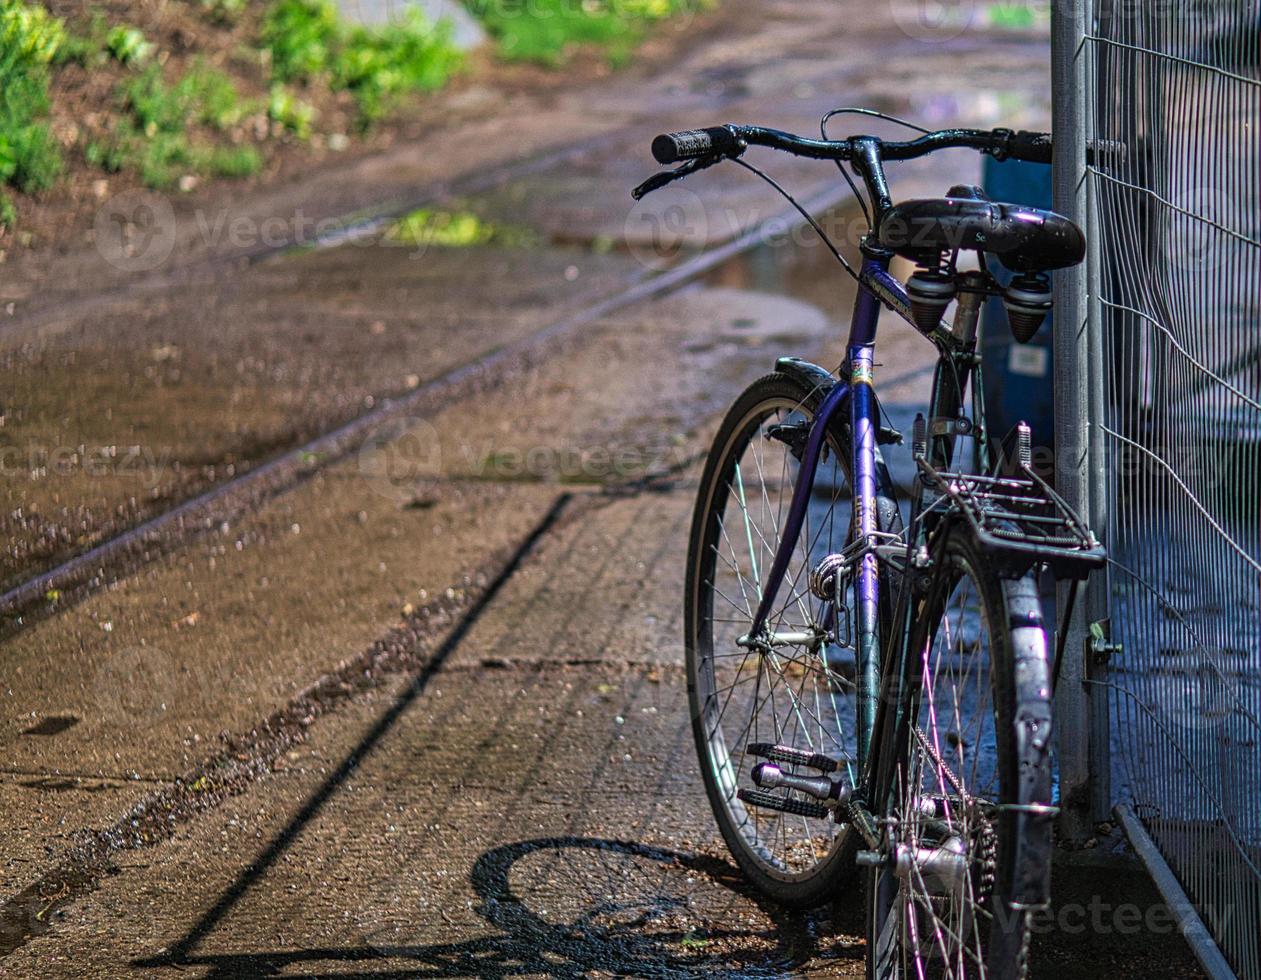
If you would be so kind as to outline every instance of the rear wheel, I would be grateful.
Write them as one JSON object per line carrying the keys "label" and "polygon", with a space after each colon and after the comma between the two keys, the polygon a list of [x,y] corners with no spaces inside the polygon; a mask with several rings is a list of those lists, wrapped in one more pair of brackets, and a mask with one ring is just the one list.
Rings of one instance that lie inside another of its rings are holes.
{"label": "rear wheel", "polygon": [[928,588],[909,603],[912,622],[904,680],[903,712],[889,711],[882,727],[881,761],[873,808],[883,820],[882,862],[871,873],[868,924],[869,975],[884,980],[911,978],[1015,978],[1025,976],[1031,910],[1047,899],[1051,838],[1051,709],[1046,642],[1036,578],[1002,579],[962,528],[952,532],[939,552]]}
{"label": "rear wheel", "polygon": [[[803,529],[796,540],[784,582],[773,603],[768,629],[783,640],[764,653],[738,642],[749,633],[778,546],[798,472],[800,449],[818,411],[822,393],[787,375],[774,374],[755,382],[732,407],[719,430],[702,478],[690,540],[685,603],[687,665],[694,734],[706,790],[723,837],[740,867],[758,888],[782,903],[804,907],[828,900],[853,863],[845,828],[834,821],[746,805],[739,792],[756,789],[750,772],[760,758],[748,751],[750,744],[776,744],[823,755],[839,763],[833,777],[852,787],[861,776],[856,770],[854,608],[852,581],[842,575],[834,601],[819,598],[810,590],[810,574],[825,557],[842,553],[851,537],[850,457],[847,418],[832,423]],[[894,532],[901,524],[883,465],[879,466],[883,492],[877,506],[879,529]],[[795,790],[772,789],[774,798],[818,806],[818,801]],[[819,772],[781,761],[784,773],[818,776]]]}

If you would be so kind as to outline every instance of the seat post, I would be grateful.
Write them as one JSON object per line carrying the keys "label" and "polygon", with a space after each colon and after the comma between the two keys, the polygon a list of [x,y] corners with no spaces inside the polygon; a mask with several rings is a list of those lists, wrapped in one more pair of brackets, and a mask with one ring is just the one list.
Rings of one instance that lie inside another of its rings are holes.
{"label": "seat post", "polygon": [[961,275],[955,316],[952,325],[952,334],[962,347],[970,350],[975,344],[980,313],[987,296],[987,277],[982,272],[970,271]]}

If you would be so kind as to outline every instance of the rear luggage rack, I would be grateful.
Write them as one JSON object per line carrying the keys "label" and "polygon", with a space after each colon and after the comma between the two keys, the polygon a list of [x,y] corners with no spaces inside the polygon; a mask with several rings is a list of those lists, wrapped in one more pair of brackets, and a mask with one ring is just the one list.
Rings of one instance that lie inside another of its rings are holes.
{"label": "rear luggage rack", "polygon": [[971,527],[983,547],[993,556],[1002,575],[1022,575],[1034,564],[1046,563],[1057,579],[1081,579],[1106,563],[1106,551],[1076,512],[1054,489],[1031,469],[1030,428],[1022,423],[1018,428],[1018,467],[1021,477],[1003,477],[939,471],[928,462],[924,453],[916,451],[916,462],[925,485],[940,494],[924,511],[925,518],[934,513],[961,515]]}

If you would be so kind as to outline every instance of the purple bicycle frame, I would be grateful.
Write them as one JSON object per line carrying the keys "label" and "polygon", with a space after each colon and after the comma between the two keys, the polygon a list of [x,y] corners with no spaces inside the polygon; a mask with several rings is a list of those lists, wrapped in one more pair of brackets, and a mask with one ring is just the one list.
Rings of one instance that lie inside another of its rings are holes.
{"label": "purple bicycle frame", "polygon": [[[853,439],[851,469],[855,534],[873,545],[876,527],[878,409],[873,386],[873,357],[881,300],[888,301],[895,311],[909,319],[906,295],[900,283],[887,272],[891,256],[871,252],[865,256],[847,344],[848,378],[842,378],[825,396],[809,433],[781,538],[750,633],[754,637],[762,635],[803,526],[828,427],[834,415],[848,404]],[[858,673],[857,724],[859,770],[865,765],[874,726],[879,687],[879,579],[876,553],[868,548],[855,575],[855,631]]]}

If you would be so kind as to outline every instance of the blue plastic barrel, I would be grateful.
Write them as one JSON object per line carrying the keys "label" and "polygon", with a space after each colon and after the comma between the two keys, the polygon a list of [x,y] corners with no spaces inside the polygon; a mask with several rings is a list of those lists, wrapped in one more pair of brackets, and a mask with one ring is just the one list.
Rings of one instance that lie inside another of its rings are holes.
{"label": "blue plastic barrel", "polygon": [[[990,298],[982,314],[981,348],[985,406],[991,438],[1000,441],[1022,420],[1031,425],[1033,446],[1043,448],[1037,455],[1049,459],[1053,446],[1052,319],[1050,315],[1029,344],[1019,344],[1013,339],[1001,298]],[[991,200],[1049,209],[1052,203],[1051,167],[1045,165],[1013,161],[999,162],[986,156],[983,174],[983,187]],[[1003,284],[1011,280],[1011,274],[994,260],[990,269]]]}

